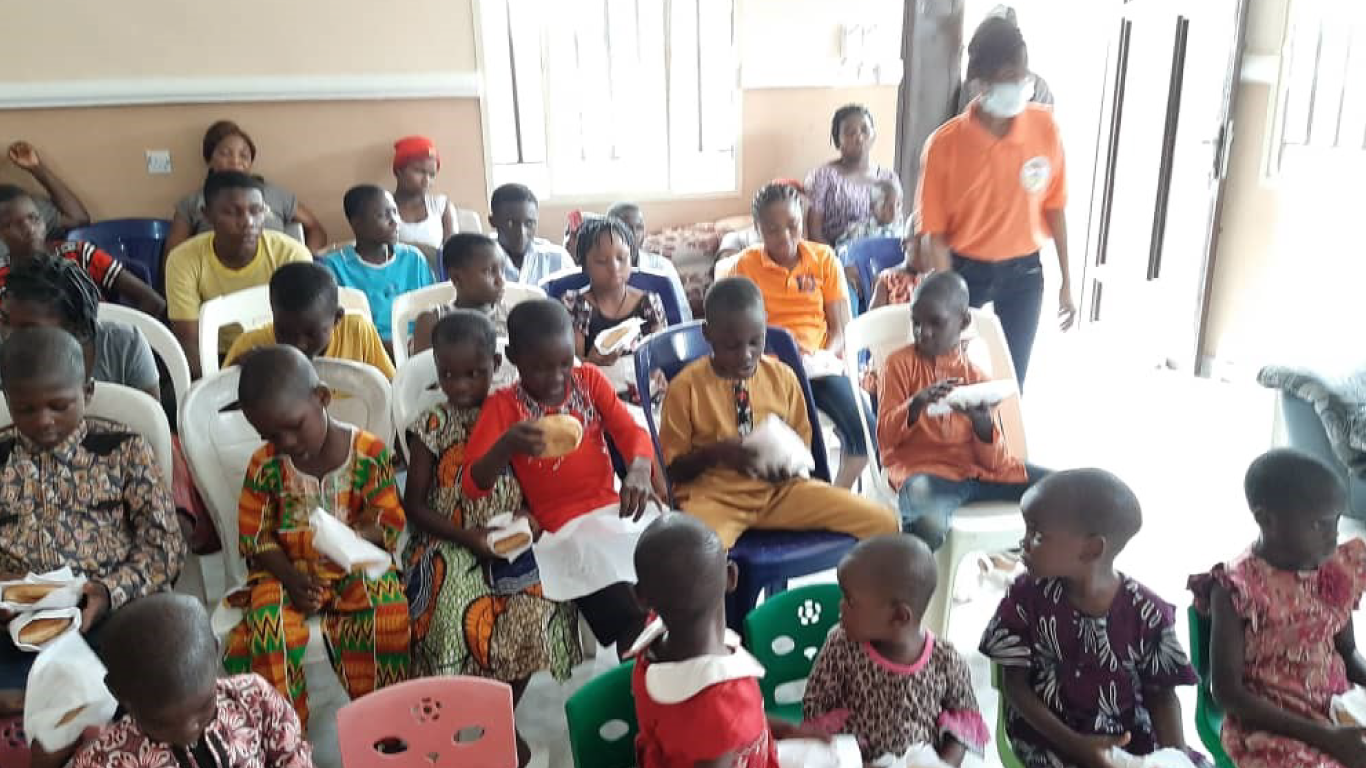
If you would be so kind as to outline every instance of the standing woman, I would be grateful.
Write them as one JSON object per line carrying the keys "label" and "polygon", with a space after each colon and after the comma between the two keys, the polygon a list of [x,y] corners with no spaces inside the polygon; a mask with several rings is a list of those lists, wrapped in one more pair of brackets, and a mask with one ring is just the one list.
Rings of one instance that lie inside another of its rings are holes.
{"label": "standing woman", "polygon": [[804,184],[811,203],[806,216],[806,234],[811,241],[831,245],[837,242],[851,224],[868,219],[872,211],[871,195],[874,184],[880,180],[897,181],[893,171],[873,164],[869,156],[876,135],[871,114],[864,105],[850,104],[836,110],[831,122],[831,141],[841,156],[810,172]]}
{"label": "standing woman", "polygon": [[400,242],[417,246],[431,257],[439,252],[447,239],[456,232],[456,212],[447,195],[432,192],[432,185],[440,168],[440,158],[433,141],[426,137],[413,135],[399,139],[394,145],[393,171],[396,179],[394,198],[397,204],[400,218],[398,235]]}
{"label": "standing woman", "polygon": [[[250,136],[234,122],[221,119],[210,126],[203,137],[202,154],[210,174],[226,171],[250,173],[257,154],[256,146]],[[319,221],[308,208],[298,201],[294,194],[262,179],[264,201],[268,209],[264,226],[265,230],[284,231],[289,224],[298,223],[304,229],[305,243],[313,253],[322,250],[328,243],[327,234]],[[165,253],[169,254],[177,246],[192,236],[213,230],[213,224],[205,217],[203,193],[201,187],[180,200],[177,204],[166,242]]]}
{"label": "standing woman", "polygon": [[964,113],[945,122],[927,141],[917,196],[921,235],[928,238],[930,262],[935,269],[954,269],[968,282],[971,306],[979,308],[989,302],[1000,320],[1022,390],[1041,313],[1044,282],[1039,250],[1051,236],[1056,246],[1062,279],[1058,315],[1064,331],[1072,326],[1076,311],[1071,292],[1065,214],[1066,194],[1064,155],[1061,140],[1050,109],[1029,102],[1033,88],[1025,43],[1018,28],[1004,17],[992,17],[979,27],[969,45],[968,79],[978,79],[985,88]]}

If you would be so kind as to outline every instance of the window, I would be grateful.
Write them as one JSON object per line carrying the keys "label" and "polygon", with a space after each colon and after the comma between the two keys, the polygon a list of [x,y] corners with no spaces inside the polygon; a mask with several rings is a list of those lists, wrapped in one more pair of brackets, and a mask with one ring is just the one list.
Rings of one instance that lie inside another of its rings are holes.
{"label": "window", "polygon": [[1325,169],[1325,163],[1366,160],[1366,89],[1360,86],[1366,76],[1366,14],[1358,3],[1344,3],[1331,0],[1295,0],[1291,6],[1283,48],[1274,137],[1268,164],[1270,173]]}
{"label": "window", "polygon": [[736,186],[739,87],[734,0],[482,0],[480,12],[488,135],[493,185],[520,181],[546,197],[664,196],[731,192]]}

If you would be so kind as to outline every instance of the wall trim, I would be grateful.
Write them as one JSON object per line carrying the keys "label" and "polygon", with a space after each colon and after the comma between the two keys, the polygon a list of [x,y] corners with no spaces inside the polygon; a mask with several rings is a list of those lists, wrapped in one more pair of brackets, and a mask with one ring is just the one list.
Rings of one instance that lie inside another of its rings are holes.
{"label": "wall trim", "polygon": [[415,73],[297,76],[155,78],[76,80],[0,84],[0,109],[13,109],[244,102],[412,99],[447,98],[478,98],[481,93],[481,76],[476,72],[419,72]]}
{"label": "wall trim", "polygon": [[900,60],[858,65],[854,64],[847,65],[837,60],[808,63],[804,66],[791,66],[791,61],[781,65],[759,64],[741,65],[739,80],[741,90],[795,89],[800,88],[839,88],[896,86],[900,84],[903,70]]}

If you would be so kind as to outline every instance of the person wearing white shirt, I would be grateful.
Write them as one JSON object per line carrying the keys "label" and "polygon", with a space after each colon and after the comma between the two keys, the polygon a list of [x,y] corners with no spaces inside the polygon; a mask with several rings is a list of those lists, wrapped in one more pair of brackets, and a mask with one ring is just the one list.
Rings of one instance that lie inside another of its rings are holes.
{"label": "person wearing white shirt", "polygon": [[520,184],[506,184],[496,188],[491,197],[489,222],[495,233],[499,249],[504,257],[505,280],[535,286],[545,277],[575,266],[565,249],[547,240],[536,237],[538,222],[538,200],[530,189]]}

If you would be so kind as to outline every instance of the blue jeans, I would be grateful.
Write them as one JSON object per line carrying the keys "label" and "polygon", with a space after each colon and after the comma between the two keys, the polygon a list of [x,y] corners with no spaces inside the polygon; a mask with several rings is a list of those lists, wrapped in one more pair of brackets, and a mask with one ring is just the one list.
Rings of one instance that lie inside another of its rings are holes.
{"label": "blue jeans", "polygon": [[1026,256],[994,262],[981,261],[955,253],[952,258],[953,268],[968,284],[970,305],[978,309],[991,302],[995,314],[999,319],[1014,363],[1019,387],[1022,392],[1040,319],[1044,284],[1043,272],[1038,252]]}
{"label": "blue jeans", "polygon": [[912,475],[906,479],[898,494],[898,504],[903,530],[917,535],[933,550],[939,549],[944,543],[953,513],[962,506],[978,502],[1018,502],[1027,490],[1048,474],[1048,470],[1025,464],[1027,476],[1025,483],[1000,483],[975,480],[954,481],[928,474]]}
{"label": "blue jeans", "polygon": [[[848,378],[844,376],[823,376],[809,379],[816,407],[830,418],[839,437],[843,454],[865,457],[869,454],[864,438],[863,429],[858,419],[866,417],[871,424],[875,419],[870,412],[865,412],[866,402],[856,397]],[[813,430],[820,430],[819,424],[811,424]]]}

